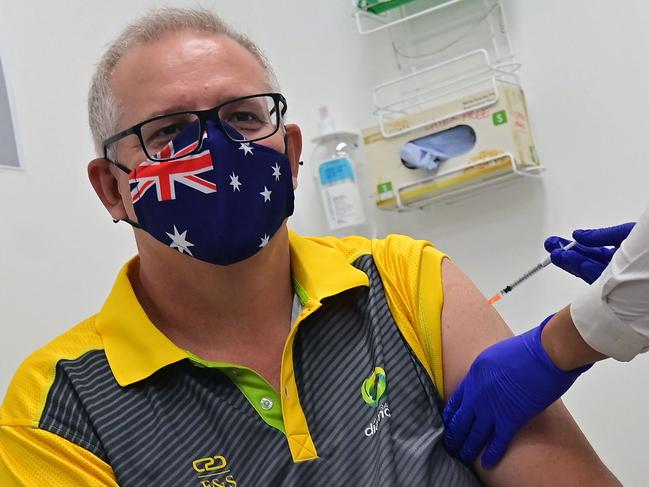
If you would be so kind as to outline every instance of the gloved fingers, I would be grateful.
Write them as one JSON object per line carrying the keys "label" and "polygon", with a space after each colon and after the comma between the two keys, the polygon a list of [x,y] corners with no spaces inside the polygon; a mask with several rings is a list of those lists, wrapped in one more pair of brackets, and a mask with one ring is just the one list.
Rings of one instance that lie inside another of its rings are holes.
{"label": "gloved fingers", "polygon": [[500,431],[497,429],[488,446],[482,455],[481,459],[481,463],[484,468],[489,469],[496,465],[504,456],[515,433],[516,432]]}
{"label": "gloved fingers", "polygon": [[558,267],[581,279],[581,265],[584,259],[585,258],[576,252],[566,251],[559,249],[555,249],[550,253],[551,262]]}
{"label": "gloved fingers", "polygon": [[444,437],[447,450],[452,456],[456,456],[458,452],[464,443],[472,427],[474,420],[474,413],[473,408],[468,408],[463,405],[451,419],[446,428]]}
{"label": "gloved fingers", "polygon": [[445,407],[442,414],[443,422],[447,426],[461,405],[463,396],[465,382],[464,379],[452,394]]}
{"label": "gloved fingers", "polygon": [[477,417],[473,423],[471,430],[460,452],[460,458],[466,463],[471,463],[475,460],[486,445],[493,431],[492,422],[482,417]]}
{"label": "gloved fingers", "polygon": [[564,247],[571,241],[558,236],[549,236],[544,242],[544,247],[546,251],[551,252],[556,249],[560,249]]}
{"label": "gloved fingers", "polygon": [[590,247],[599,246],[619,246],[624,239],[629,235],[635,224],[634,222],[627,223],[615,226],[596,229],[575,230],[572,235],[577,242]]}
{"label": "gloved fingers", "polygon": [[610,261],[617,248],[599,247],[588,247],[578,244],[572,249],[576,251],[582,255],[600,263],[604,264],[606,266]]}
{"label": "gloved fingers", "polygon": [[[615,250],[604,247],[590,247],[577,243],[570,251],[578,253],[584,256],[602,263],[608,264]],[[570,241],[558,236],[552,236],[545,239],[544,246],[548,252],[552,252],[557,249],[560,250],[567,245]]]}
{"label": "gloved fingers", "polygon": [[578,252],[571,250],[565,251],[557,249],[550,254],[551,260],[553,264],[571,274],[582,279],[590,284],[597,279],[607,265],[585,257]]}
{"label": "gloved fingers", "polygon": [[580,273],[580,277],[589,284],[591,284],[597,280],[602,273],[606,267],[606,265],[590,260],[586,260],[582,262],[580,267],[581,271]]}

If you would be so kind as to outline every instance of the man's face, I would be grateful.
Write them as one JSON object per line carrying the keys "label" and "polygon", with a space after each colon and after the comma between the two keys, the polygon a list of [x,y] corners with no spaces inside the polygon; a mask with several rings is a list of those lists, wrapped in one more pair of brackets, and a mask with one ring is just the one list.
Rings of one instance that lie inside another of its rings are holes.
{"label": "man's face", "polygon": [[[256,58],[242,46],[228,37],[190,31],[169,34],[157,42],[134,46],[122,58],[115,67],[111,81],[112,92],[119,105],[119,120],[116,132],[127,128],[155,116],[179,111],[208,109],[233,98],[270,91],[265,70]],[[136,136],[132,135],[116,142],[117,160],[129,168],[134,168],[147,158]],[[114,171],[124,206],[130,219],[136,220],[129,190],[128,176],[120,171]],[[281,129],[272,136],[258,142],[281,152],[285,151],[283,133]]]}

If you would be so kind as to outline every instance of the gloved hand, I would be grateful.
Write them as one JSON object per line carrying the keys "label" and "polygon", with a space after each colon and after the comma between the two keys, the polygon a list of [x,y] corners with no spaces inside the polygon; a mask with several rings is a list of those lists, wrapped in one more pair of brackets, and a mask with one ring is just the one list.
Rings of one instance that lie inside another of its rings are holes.
{"label": "gloved hand", "polygon": [[458,453],[464,462],[473,462],[486,445],[481,461],[484,468],[490,468],[500,461],[517,431],[531,419],[558,399],[590,365],[573,371],[565,372],[556,367],[542,347],[541,332],[552,315],[539,326],[521,335],[515,336],[493,345],[482,352],[475,360],[466,376],[452,395],[443,411],[443,420],[446,426],[445,441],[448,452],[455,457]]}
{"label": "gloved hand", "polygon": [[571,249],[565,251],[561,248],[570,242],[558,236],[552,236],[545,240],[544,247],[550,254],[552,263],[559,267],[591,284],[598,278],[609,263],[613,255],[617,250],[622,242],[629,234],[636,223],[627,223],[616,226],[589,230],[575,230],[572,235],[577,245]]}

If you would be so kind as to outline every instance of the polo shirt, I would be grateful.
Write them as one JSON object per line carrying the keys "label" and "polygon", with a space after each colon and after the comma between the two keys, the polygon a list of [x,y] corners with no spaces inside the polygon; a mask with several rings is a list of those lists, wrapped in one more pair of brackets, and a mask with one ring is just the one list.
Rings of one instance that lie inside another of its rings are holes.
{"label": "polo shirt", "polygon": [[275,485],[313,486],[322,485],[481,485],[471,471],[443,449],[441,315],[442,306],[441,263],[445,256],[426,242],[396,235],[384,239],[346,238],[305,238],[289,231],[292,279],[299,305],[294,307],[297,315],[286,340],[281,367],[281,386],[278,392],[255,371],[237,364],[206,361],[172,343],[149,319],[135,296],[130,279],[138,270],[137,256],[123,267],[101,311],[81,323],[30,356],[18,369],[0,411],[0,485],[244,486]]}

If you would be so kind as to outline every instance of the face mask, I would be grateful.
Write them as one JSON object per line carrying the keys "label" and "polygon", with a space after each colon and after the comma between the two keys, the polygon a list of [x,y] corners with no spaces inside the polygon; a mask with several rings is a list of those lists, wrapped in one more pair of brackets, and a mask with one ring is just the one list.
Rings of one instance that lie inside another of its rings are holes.
{"label": "face mask", "polygon": [[[133,204],[138,220],[137,225],[162,243],[200,260],[214,264],[226,265],[245,260],[264,248],[286,218],[294,212],[294,197],[290,165],[287,155],[256,143],[232,142],[216,123],[208,120],[200,152],[176,160],[164,162],[144,161],[129,174]],[[191,151],[196,127],[188,127],[177,135],[160,153],[169,156]]]}

